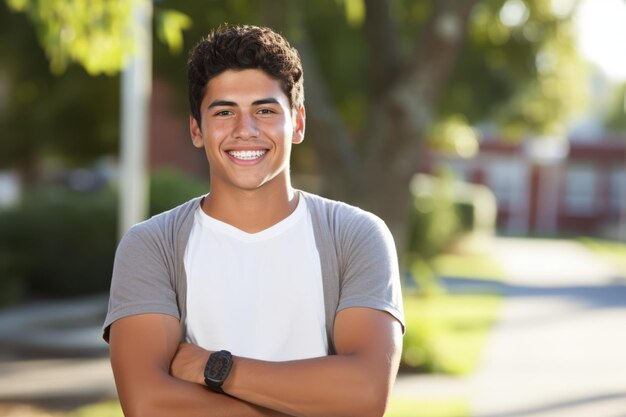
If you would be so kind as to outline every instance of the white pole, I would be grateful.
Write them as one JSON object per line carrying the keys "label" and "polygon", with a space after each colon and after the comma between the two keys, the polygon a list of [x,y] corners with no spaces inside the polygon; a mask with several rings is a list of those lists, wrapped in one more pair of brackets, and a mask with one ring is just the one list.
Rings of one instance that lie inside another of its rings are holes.
{"label": "white pole", "polygon": [[120,169],[119,183],[120,191],[119,214],[119,233],[120,237],[133,225],[145,219],[148,213],[148,180],[147,159],[149,124],[149,112],[152,78],[152,2],[148,0],[141,0],[134,2],[135,6],[130,18],[129,25],[135,47],[134,51],[121,75],[121,126]]}
{"label": "white pole", "polygon": [[[622,170],[617,172],[616,179],[618,186],[618,193],[620,201],[620,209],[619,227],[618,238],[626,243],[626,157],[624,160],[624,165]],[[623,110],[626,114],[626,90],[624,93],[624,106]],[[626,148],[626,139],[624,139],[624,145]]]}

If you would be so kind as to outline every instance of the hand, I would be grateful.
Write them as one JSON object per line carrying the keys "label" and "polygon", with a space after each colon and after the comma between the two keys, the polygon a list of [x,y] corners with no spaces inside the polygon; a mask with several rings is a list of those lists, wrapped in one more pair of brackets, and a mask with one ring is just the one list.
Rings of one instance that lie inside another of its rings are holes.
{"label": "hand", "polygon": [[204,369],[209,357],[212,352],[203,349],[196,345],[189,343],[181,343],[170,365],[170,373],[173,377],[187,381],[204,385]]}

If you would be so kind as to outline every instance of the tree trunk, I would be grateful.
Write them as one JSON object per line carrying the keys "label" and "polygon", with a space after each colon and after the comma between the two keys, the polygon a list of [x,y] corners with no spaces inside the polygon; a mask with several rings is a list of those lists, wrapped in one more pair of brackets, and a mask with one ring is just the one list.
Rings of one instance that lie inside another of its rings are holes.
{"label": "tree trunk", "polygon": [[366,65],[369,70],[371,97],[366,127],[358,139],[351,136],[339,116],[317,62],[314,49],[302,25],[298,25],[300,37],[294,44],[300,52],[304,65],[308,122],[307,133],[312,136],[324,182],[326,195],[357,205],[376,214],[386,222],[394,236],[399,253],[403,254],[407,244],[407,227],[412,199],[409,188],[412,177],[418,170],[421,145],[433,120],[437,103],[453,69],[465,38],[470,11],[477,0],[439,0],[433,3],[433,13],[420,32],[411,58],[402,61],[399,51],[395,22],[390,12],[390,2],[382,0],[365,0],[366,10],[365,34],[370,50],[370,58]]}

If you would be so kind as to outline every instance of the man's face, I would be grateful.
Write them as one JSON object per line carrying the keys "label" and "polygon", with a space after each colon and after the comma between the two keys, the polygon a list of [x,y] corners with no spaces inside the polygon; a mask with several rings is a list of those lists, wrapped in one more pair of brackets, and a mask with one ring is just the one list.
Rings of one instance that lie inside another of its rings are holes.
{"label": "man's face", "polygon": [[259,69],[248,69],[238,71],[228,70],[213,78],[208,82],[205,94],[200,107],[201,127],[193,117],[190,117],[190,129],[194,146],[200,148],[204,147],[210,166],[212,192],[223,190],[253,190],[265,186],[280,186],[288,184],[289,160],[292,143],[299,143],[303,140],[305,119],[304,108],[292,112],[288,98],[281,88],[280,82]]}

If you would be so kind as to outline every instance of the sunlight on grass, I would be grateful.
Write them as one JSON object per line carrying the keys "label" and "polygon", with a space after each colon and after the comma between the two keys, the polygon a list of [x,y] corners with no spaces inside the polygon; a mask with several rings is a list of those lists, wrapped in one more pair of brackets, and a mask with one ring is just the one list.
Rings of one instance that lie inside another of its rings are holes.
{"label": "sunlight on grass", "polygon": [[611,241],[593,238],[581,238],[577,240],[588,248],[612,263],[624,273],[626,274],[626,244],[621,242]]}
{"label": "sunlight on grass", "polygon": [[456,277],[491,280],[502,280],[504,274],[501,266],[493,256],[485,255],[447,254],[443,254],[434,258],[432,262],[433,267],[439,276],[446,277]]}
{"label": "sunlight on grass", "polygon": [[79,408],[72,412],[68,413],[65,417],[124,417],[121,407],[118,401],[114,400],[111,400],[85,406]]}
{"label": "sunlight on grass", "polygon": [[407,331],[404,341],[404,359],[408,365],[424,368],[431,371],[458,375],[467,374],[476,370],[488,334],[496,319],[501,303],[500,295],[441,295],[436,297],[422,298],[413,296],[405,297],[405,311],[407,322]]}
{"label": "sunlight on grass", "polygon": [[468,401],[463,399],[435,400],[418,400],[407,397],[394,397],[391,401],[388,410],[385,414],[385,417],[469,417],[470,411]]}
{"label": "sunlight on grass", "polygon": [[[461,294],[447,293],[446,290],[435,292],[405,291],[404,301],[407,326],[407,332],[404,339],[403,360],[405,364],[423,371],[461,375],[473,372],[476,368],[489,332],[497,318],[501,304],[501,296],[496,285],[493,289],[487,287],[478,293],[465,292]],[[460,280],[467,279],[491,281],[502,281],[504,277],[503,270],[497,259],[484,253],[479,254],[468,251],[464,253],[442,254],[433,259],[431,264],[438,277],[452,277]],[[435,279],[434,284],[439,285]]]}

